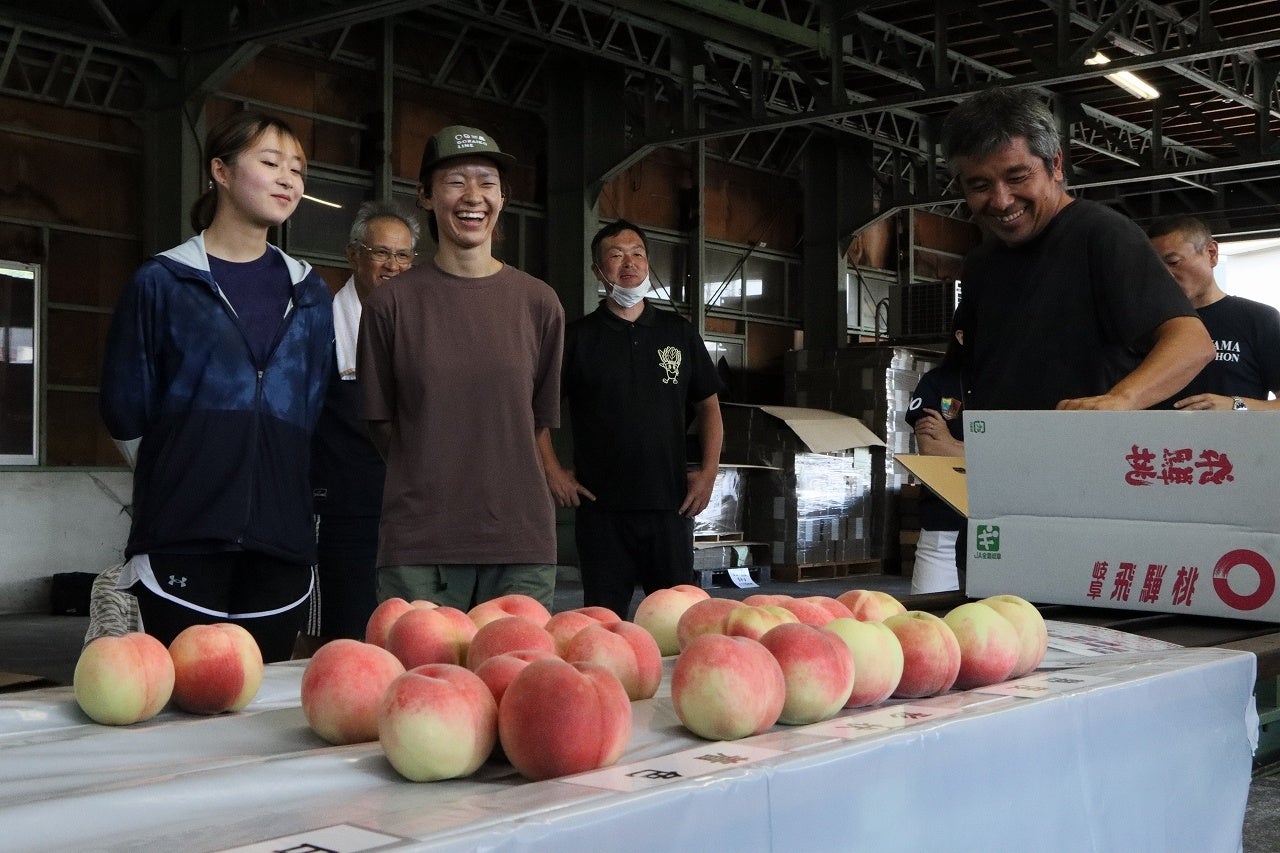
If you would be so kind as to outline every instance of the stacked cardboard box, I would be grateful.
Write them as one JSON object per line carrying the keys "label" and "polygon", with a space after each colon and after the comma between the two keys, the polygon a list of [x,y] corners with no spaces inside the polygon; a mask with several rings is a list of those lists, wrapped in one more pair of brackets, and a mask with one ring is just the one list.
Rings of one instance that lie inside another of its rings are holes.
{"label": "stacked cardboard box", "polygon": [[897,495],[906,480],[903,471],[893,464],[894,455],[914,452],[914,433],[904,420],[911,396],[923,373],[935,366],[940,356],[930,351],[883,345],[858,345],[840,349],[792,351],[784,362],[788,405],[826,409],[860,419],[886,444],[873,452],[868,538],[874,553],[882,559],[886,571],[901,571]]}
{"label": "stacked cardboard box", "polygon": [[[876,439],[858,423],[859,437],[833,441],[847,448],[815,453],[777,408],[729,405],[722,408],[725,421],[724,458],[757,466],[747,478],[744,530],[749,539],[768,542],[776,575],[779,566],[794,567],[819,564],[863,562],[877,558],[869,533],[872,506],[871,491],[874,472],[873,454],[869,448],[855,444]],[[831,416],[833,424],[853,423],[849,419]]]}
{"label": "stacked cardboard box", "polygon": [[735,465],[721,464],[717,471],[717,475],[707,507],[695,518],[694,527],[695,539],[715,541],[741,540],[743,536],[743,514],[746,484],[745,469]]}

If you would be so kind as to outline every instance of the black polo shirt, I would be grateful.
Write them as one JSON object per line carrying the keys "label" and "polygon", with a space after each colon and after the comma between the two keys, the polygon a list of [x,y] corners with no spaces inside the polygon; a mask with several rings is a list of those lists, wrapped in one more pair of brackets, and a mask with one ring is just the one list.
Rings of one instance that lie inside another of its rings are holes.
{"label": "black polo shirt", "polygon": [[567,325],[564,349],[562,391],[567,399],[573,433],[575,477],[598,498],[592,507],[611,510],[676,510],[683,501],[687,487],[686,435],[692,416],[691,405],[721,391],[721,383],[702,339],[688,321],[673,312],[656,309],[649,302],[635,323],[620,319],[603,301],[594,312]]}

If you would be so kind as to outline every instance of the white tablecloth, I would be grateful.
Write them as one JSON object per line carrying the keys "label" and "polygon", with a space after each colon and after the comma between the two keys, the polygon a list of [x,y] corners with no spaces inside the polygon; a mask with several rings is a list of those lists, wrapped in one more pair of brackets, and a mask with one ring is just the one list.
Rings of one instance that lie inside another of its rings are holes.
{"label": "white tablecloth", "polygon": [[79,710],[68,687],[0,695],[0,850],[283,850],[282,838],[348,852],[394,841],[393,849],[540,851],[877,851],[1225,851],[1239,851],[1257,720],[1252,698],[1256,660],[1251,654],[1215,649],[1188,649],[1102,659],[1077,669],[1036,673],[1015,695],[964,693],[841,715],[836,721],[799,728],[776,727],[764,735],[724,745],[690,736],[674,716],[666,680],[657,698],[633,704],[634,732],[620,766],[582,779],[526,783],[504,764],[492,762],[468,780],[411,784],[395,774],[376,743],[333,748],[311,733],[297,703],[302,663],[269,665],[260,695],[241,713],[207,718],[169,710],[145,723],[115,729],[91,723]]}

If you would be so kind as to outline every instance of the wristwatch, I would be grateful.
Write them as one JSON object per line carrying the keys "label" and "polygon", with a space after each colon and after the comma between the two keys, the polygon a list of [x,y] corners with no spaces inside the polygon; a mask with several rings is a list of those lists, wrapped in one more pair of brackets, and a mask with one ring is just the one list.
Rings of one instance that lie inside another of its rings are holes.
{"label": "wristwatch", "polygon": [[1248,407],[1242,398],[1238,396],[1233,396],[1233,410],[1240,411],[1245,411]]}

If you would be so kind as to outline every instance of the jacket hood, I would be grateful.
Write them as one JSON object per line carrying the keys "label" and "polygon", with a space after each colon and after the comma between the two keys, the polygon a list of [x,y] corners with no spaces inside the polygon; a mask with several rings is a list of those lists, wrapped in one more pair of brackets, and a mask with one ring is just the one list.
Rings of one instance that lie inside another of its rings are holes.
{"label": "jacket hood", "polygon": [[[183,243],[156,256],[162,264],[166,259],[205,274],[200,277],[211,283],[210,269],[202,232]],[[268,248],[280,254],[284,259],[290,275],[291,283],[297,286],[313,269],[308,262],[292,258],[274,245],[268,244]],[[178,275],[181,271],[170,264],[166,264]]]}

